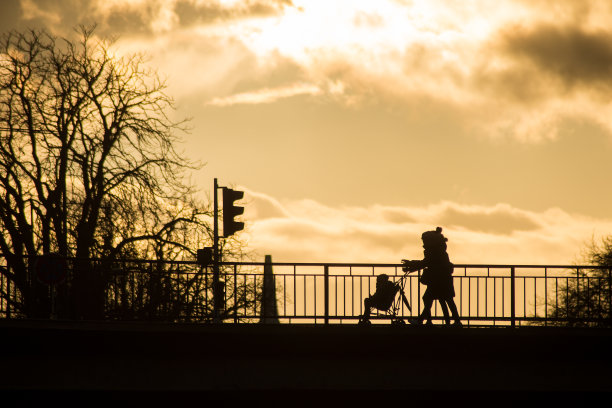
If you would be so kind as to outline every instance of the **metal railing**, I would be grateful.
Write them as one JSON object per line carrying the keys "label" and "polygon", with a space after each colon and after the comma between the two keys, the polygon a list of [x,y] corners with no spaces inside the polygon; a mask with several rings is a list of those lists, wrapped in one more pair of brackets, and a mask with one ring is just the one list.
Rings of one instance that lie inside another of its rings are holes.
{"label": "metal railing", "polygon": [[[463,324],[470,326],[571,325],[596,326],[609,325],[612,314],[612,268],[592,266],[542,265],[500,265],[456,264],[454,272],[455,299]],[[375,291],[376,276],[385,272],[393,280],[405,279],[405,293],[412,310],[402,305],[398,316],[407,319],[418,316],[422,309],[422,296],[426,288],[419,283],[420,271],[405,275],[400,264],[286,263],[273,263],[273,287],[276,297],[276,316],[281,323],[355,324],[363,312],[363,300]],[[213,316],[212,268],[200,266],[193,262],[166,262],[139,260],[106,263],[90,259],[90,268],[101,276],[103,312],[103,318],[111,320],[156,320],[210,322]],[[264,262],[224,262],[221,266],[221,278],[224,283],[222,321],[228,323],[259,322],[263,317]],[[0,318],[17,318],[28,317],[23,304],[27,296],[10,277],[10,269],[5,265],[0,274]],[[67,262],[68,274],[62,282],[49,284],[46,304],[51,318],[62,316],[62,303],[69,296],[74,260]],[[375,311],[371,317],[375,323],[388,323],[390,317],[383,311]],[[440,306],[435,301],[432,313],[435,322],[443,323]]]}
{"label": "metal railing", "polygon": [[[464,324],[478,326],[563,325],[609,325],[612,314],[612,269],[607,267],[548,265],[492,265],[463,264],[455,266],[454,275],[455,301]],[[277,296],[278,316],[281,322],[340,323],[355,323],[363,312],[363,300],[375,291],[376,275],[386,273],[393,280],[405,279],[405,293],[412,310],[402,305],[398,316],[408,319],[418,316],[422,310],[422,296],[426,288],[418,282],[422,271],[405,275],[398,264],[351,264],[275,263],[274,267]],[[435,301],[432,310],[435,322],[443,322],[441,309]],[[383,312],[374,312],[373,319],[388,322],[390,316]],[[253,310],[250,316],[255,317],[257,311]],[[600,273],[590,275],[594,270]]]}

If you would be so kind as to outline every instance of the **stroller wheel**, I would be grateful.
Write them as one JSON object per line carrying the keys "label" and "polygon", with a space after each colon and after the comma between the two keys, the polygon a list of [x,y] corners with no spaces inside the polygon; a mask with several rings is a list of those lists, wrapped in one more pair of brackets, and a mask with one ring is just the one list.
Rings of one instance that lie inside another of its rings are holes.
{"label": "stroller wheel", "polygon": [[361,319],[359,320],[358,325],[363,326],[368,326],[372,324],[370,320],[361,318],[363,319]]}
{"label": "stroller wheel", "polygon": [[396,319],[392,320],[391,324],[393,325],[397,325],[402,326],[400,325],[404,325],[407,323],[403,320],[405,319],[398,318],[400,319]]}

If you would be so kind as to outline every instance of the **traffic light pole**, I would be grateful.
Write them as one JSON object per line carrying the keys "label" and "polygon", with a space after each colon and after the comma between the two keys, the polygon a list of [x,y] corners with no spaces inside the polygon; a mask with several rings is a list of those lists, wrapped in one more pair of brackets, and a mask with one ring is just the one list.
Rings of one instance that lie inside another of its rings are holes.
{"label": "traffic light pole", "polygon": [[213,323],[220,323],[220,306],[222,299],[220,299],[221,293],[219,293],[219,261],[220,263],[219,254],[220,254],[219,247],[218,209],[218,186],[217,177],[214,180],[214,211],[213,234],[214,234],[213,241],[213,311],[214,309]]}
{"label": "traffic light pole", "polygon": [[[221,251],[219,247],[219,219],[218,192],[219,188],[223,188],[223,237],[226,238],[239,231],[244,229],[244,222],[233,219],[237,216],[243,214],[244,208],[240,206],[236,206],[234,202],[243,198],[244,192],[231,189],[227,187],[219,187],[217,178],[214,179],[214,209],[213,232],[212,265],[213,263],[213,323],[222,323],[221,313],[225,308],[225,282],[220,280],[220,275]],[[197,252],[202,262],[206,262],[207,255],[206,248]]]}

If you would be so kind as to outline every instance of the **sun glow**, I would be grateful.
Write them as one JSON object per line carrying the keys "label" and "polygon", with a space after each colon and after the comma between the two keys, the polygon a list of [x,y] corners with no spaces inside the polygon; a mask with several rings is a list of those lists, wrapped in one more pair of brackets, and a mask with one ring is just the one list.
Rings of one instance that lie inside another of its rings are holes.
{"label": "sun glow", "polygon": [[[301,61],[314,50],[332,50],[343,54],[352,50],[385,53],[390,51],[401,52],[408,46],[417,43],[446,43],[462,40],[477,41],[488,36],[497,27],[499,19],[509,18],[499,11],[488,14],[486,18],[479,13],[459,13],[454,9],[442,7],[429,1],[414,1],[410,7],[391,1],[343,1],[337,2],[305,1],[294,1],[296,7],[288,8],[284,15],[265,19],[253,19],[250,24],[253,29],[248,39],[250,48],[263,55],[274,50]],[[506,7],[503,12],[515,15],[515,10]],[[471,8],[486,7],[477,2]]]}
{"label": "sun glow", "polygon": [[256,28],[247,40],[251,49],[261,55],[275,51],[302,62],[310,58],[314,52],[329,51],[344,54],[352,51],[377,50],[376,52],[384,52],[389,49],[398,50],[405,45],[407,39],[416,38],[418,33],[404,9],[393,3],[380,1],[375,3],[361,1],[341,2],[337,3],[310,1],[295,2],[297,7],[288,9],[283,16],[266,19],[253,20],[252,24]]}

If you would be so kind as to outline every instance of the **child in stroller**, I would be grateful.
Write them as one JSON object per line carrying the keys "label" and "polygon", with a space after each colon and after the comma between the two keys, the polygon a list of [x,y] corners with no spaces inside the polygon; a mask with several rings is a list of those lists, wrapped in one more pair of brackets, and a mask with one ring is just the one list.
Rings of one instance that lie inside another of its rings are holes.
{"label": "child in stroller", "polygon": [[[370,324],[369,316],[372,308],[384,311],[388,311],[395,318],[400,307],[400,301],[396,301],[396,294],[400,291],[403,301],[410,310],[410,306],[403,291],[403,279],[396,283],[389,280],[389,276],[386,274],[377,275],[376,286],[376,290],[374,294],[364,299],[364,313],[359,320],[359,324]],[[403,323],[403,319],[394,319],[391,323]]]}

